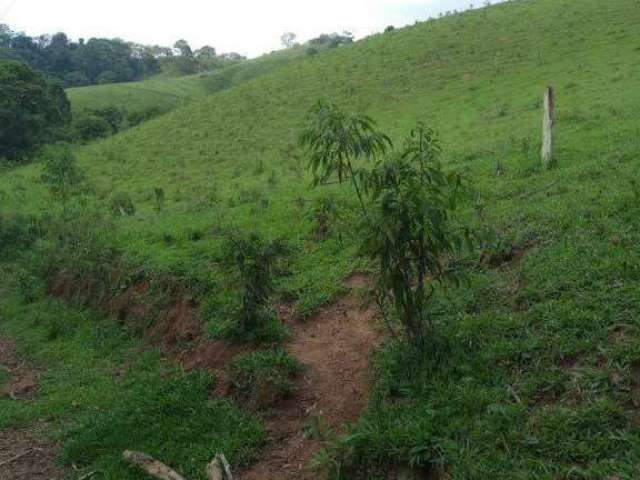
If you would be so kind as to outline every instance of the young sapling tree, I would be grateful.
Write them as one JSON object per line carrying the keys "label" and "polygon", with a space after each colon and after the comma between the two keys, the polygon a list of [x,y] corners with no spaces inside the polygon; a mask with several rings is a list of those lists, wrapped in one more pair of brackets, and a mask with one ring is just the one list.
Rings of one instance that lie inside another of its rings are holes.
{"label": "young sapling tree", "polygon": [[466,195],[462,177],[457,173],[445,173],[439,160],[440,145],[432,130],[419,125],[410,135],[402,151],[390,158],[379,162],[366,178],[365,189],[369,197],[369,218],[363,219],[362,226],[363,236],[361,250],[378,264],[377,300],[384,318],[398,318],[410,342],[419,349],[424,346],[427,334],[433,323],[432,301],[437,285],[447,280],[459,280],[456,272],[446,266],[448,260],[471,244],[471,236],[469,230],[454,223],[453,214]]}
{"label": "young sapling tree", "polygon": [[[382,313],[387,321],[398,318],[410,343],[420,349],[424,347],[427,332],[432,325],[433,315],[430,309],[437,285],[448,278],[456,278],[452,271],[446,268],[446,260],[470,244],[470,235],[467,229],[458,227],[453,223],[453,215],[463,197],[464,188],[461,175],[444,171],[439,161],[440,145],[433,131],[420,125],[412,131],[402,150],[386,157],[393,145],[388,136],[376,130],[374,122],[367,117],[347,114],[330,104],[321,101],[311,110],[300,140],[309,153],[308,166],[314,176],[314,186],[320,185],[336,174],[340,183],[347,178],[351,180],[361,205],[361,252],[371,258],[378,266],[377,298]],[[355,167],[353,163],[361,159],[376,159],[376,166],[371,170]]]}
{"label": "young sapling tree", "polygon": [[333,177],[337,176],[337,181],[341,183],[348,179],[352,182],[362,209],[366,210],[361,187],[358,177],[359,167],[353,163],[363,160],[370,160],[387,152],[393,146],[390,138],[375,128],[375,122],[368,116],[347,114],[330,102],[319,101],[310,111],[304,128],[300,136],[300,144],[309,152],[308,167],[313,175],[313,185],[317,186],[326,183]]}
{"label": "young sapling tree", "polygon": [[240,315],[240,327],[243,333],[249,333],[257,331],[269,320],[272,314],[268,307],[268,301],[275,288],[274,279],[281,270],[281,258],[288,253],[289,248],[282,240],[266,241],[256,234],[245,236],[234,235],[230,237],[229,244],[235,263],[240,275],[242,295],[242,305]]}
{"label": "young sapling tree", "polygon": [[52,194],[62,202],[63,208],[63,212],[66,213],[67,205],[69,199],[73,194],[83,179],[83,175],[77,166],[76,159],[68,145],[64,144],[56,144],[43,149],[43,162],[41,180],[47,184]]}

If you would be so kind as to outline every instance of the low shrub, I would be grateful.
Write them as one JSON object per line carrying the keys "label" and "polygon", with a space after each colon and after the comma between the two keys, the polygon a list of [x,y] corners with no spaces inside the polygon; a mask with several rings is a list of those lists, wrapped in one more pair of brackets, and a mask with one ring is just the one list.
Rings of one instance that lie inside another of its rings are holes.
{"label": "low shrub", "polygon": [[20,249],[29,248],[42,234],[42,226],[40,221],[35,217],[16,214],[17,215],[0,215],[0,258],[15,252]]}
{"label": "low shrub", "polygon": [[256,234],[245,236],[232,235],[229,239],[227,247],[229,252],[228,257],[233,259],[239,273],[242,294],[241,307],[239,314],[239,326],[243,332],[248,333],[259,331],[273,320],[274,316],[268,306],[268,301],[275,288],[274,281],[275,276],[283,272],[282,267],[282,259],[290,250],[287,244],[282,240],[266,241]]}
{"label": "low shrub", "polygon": [[113,129],[107,120],[89,111],[84,111],[73,116],[71,127],[73,133],[72,134],[75,139],[82,142],[87,142],[95,139],[107,137],[113,133]]}
{"label": "low shrub", "polygon": [[233,361],[230,370],[231,387],[235,396],[241,401],[255,408],[262,408],[271,406],[288,397],[293,392],[295,375],[299,373],[301,367],[297,360],[283,350],[278,350],[254,352],[243,356]]}

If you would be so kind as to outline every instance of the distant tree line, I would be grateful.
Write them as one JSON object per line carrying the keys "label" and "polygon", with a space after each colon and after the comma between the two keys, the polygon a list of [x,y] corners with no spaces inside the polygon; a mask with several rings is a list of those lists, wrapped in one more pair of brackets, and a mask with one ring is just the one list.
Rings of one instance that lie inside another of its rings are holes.
{"label": "distant tree line", "polygon": [[179,75],[185,75],[214,69],[224,65],[244,59],[240,54],[232,53],[218,55],[214,47],[206,46],[194,51],[185,40],[179,40],[171,47],[143,45],[118,39],[95,38],[71,41],[65,33],[32,37],[20,32],[14,32],[9,26],[0,24],[0,59],[20,61],[44,73],[47,77],[59,81],[64,87],[133,81],[137,81],[164,71]]}
{"label": "distant tree line", "polygon": [[[336,48],[342,45],[351,44],[354,40],[354,36],[351,32],[345,31],[346,32],[340,33],[321,34],[317,37],[310,40],[302,45],[308,55],[314,55],[325,49],[331,49]],[[281,44],[287,49],[302,46],[298,43],[296,43],[297,35],[291,32],[287,32],[281,36]]]}
{"label": "distant tree line", "polygon": [[43,144],[59,140],[64,137],[71,118],[70,106],[63,89],[58,85],[49,81],[40,73],[21,62],[0,60],[0,160],[19,160],[35,151]]}

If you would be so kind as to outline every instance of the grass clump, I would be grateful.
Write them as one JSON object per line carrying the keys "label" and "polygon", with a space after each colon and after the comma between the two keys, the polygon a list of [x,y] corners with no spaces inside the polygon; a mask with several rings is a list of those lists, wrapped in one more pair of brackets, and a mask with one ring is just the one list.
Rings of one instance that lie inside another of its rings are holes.
{"label": "grass clump", "polygon": [[191,478],[202,478],[203,466],[212,459],[216,452],[230,452],[231,460],[235,465],[248,463],[255,452],[255,447],[263,438],[263,431],[259,424],[226,400],[207,400],[209,392],[213,386],[212,379],[202,371],[191,374],[174,376],[162,381],[137,383],[131,380],[125,381],[122,387],[127,393],[114,400],[108,408],[87,412],[78,416],[62,435],[66,439],[61,459],[67,464],[92,465],[127,474],[127,468],[122,465],[121,452],[125,449],[132,448],[150,453],[170,465],[180,465],[183,473]]}
{"label": "grass clump", "polygon": [[237,398],[255,408],[263,408],[272,406],[292,394],[294,387],[294,377],[300,372],[301,367],[297,360],[282,349],[276,349],[251,353],[238,358],[232,362],[230,370],[230,379],[233,392]]}

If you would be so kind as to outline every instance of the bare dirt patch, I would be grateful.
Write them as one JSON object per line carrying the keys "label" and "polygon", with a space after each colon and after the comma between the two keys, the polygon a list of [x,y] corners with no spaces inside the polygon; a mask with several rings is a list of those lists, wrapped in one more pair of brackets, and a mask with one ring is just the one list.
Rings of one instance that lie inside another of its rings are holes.
{"label": "bare dirt patch", "polygon": [[[26,429],[18,430],[12,429],[0,432],[0,480],[51,480],[64,478],[64,472],[56,466],[55,459],[58,452],[57,445],[47,442],[34,432]],[[21,360],[17,354],[15,344],[7,339],[0,337],[0,368],[5,371],[8,377],[0,387],[0,397],[9,397],[18,402],[31,397],[37,393],[38,385],[38,371],[32,366]]]}
{"label": "bare dirt patch", "polygon": [[22,361],[18,356],[16,352],[16,348],[14,343],[0,337],[0,369],[3,375],[9,378],[0,384],[0,397],[10,397],[14,399],[29,398],[37,393],[38,385],[38,371],[26,362]]}
{"label": "bare dirt patch", "polygon": [[[278,408],[267,420],[269,440],[261,462],[239,476],[244,480],[301,480],[318,478],[317,474],[309,469],[309,462],[327,443],[321,432],[342,433],[346,424],[357,420],[367,401],[370,380],[369,375],[369,361],[372,351],[380,342],[382,337],[373,325],[374,309],[364,308],[353,291],[332,304],[323,308],[303,323],[288,320],[292,335],[292,339],[287,348],[305,367],[305,373],[293,396]],[[366,277],[357,274],[348,280],[347,285],[353,289],[366,286]]]}
{"label": "bare dirt patch", "polygon": [[56,465],[55,459],[58,453],[58,446],[44,440],[35,432],[27,430],[9,430],[0,432],[0,480],[62,480],[66,476],[65,472]]}

